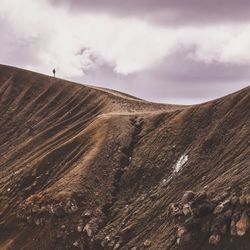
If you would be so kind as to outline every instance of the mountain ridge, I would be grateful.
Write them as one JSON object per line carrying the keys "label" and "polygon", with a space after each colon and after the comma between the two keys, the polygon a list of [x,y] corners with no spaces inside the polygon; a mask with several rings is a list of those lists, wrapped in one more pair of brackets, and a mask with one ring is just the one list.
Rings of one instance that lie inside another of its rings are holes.
{"label": "mountain ridge", "polygon": [[[241,197],[249,187],[250,180],[249,157],[249,137],[250,87],[218,99],[201,104],[185,106],[181,105],[156,104],[108,90],[78,84],[24,70],[6,66],[0,66],[0,194],[0,249],[180,249],[234,249],[240,241],[243,249],[247,249],[249,242],[249,230],[243,238],[230,234],[233,220],[240,221],[242,214],[250,215],[248,202],[232,204],[231,197]],[[227,209],[216,215],[213,210],[222,202],[227,200],[231,202]],[[187,190],[191,190],[194,196],[190,202],[182,205],[180,201]],[[189,205],[193,213],[183,217],[183,205]],[[172,207],[174,203],[179,213],[173,215]],[[206,207],[206,214],[202,215],[200,206]],[[229,210],[233,213],[228,218],[223,213]],[[203,233],[201,229],[207,224],[211,225]],[[221,232],[220,225],[226,226],[226,232]]]}

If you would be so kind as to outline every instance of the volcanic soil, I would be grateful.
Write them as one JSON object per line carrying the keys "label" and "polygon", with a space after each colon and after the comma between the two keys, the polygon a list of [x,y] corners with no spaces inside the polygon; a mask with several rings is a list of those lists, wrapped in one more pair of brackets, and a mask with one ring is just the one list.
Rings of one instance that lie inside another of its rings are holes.
{"label": "volcanic soil", "polygon": [[90,250],[109,249],[137,250],[144,249],[166,250],[183,249],[224,249],[237,250],[250,249],[250,107],[250,87],[224,97],[202,104],[189,106],[158,104],[149,102],[112,90],[83,85],[12,67],[0,65],[0,249],[35,249],[39,250],[72,249]]}

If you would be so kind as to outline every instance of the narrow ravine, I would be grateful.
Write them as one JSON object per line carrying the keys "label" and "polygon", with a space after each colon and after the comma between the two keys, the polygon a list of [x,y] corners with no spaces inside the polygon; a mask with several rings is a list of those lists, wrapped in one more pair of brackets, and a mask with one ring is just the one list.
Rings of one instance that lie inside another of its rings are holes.
{"label": "narrow ravine", "polygon": [[124,173],[124,169],[128,167],[129,166],[133,156],[134,150],[136,146],[140,139],[140,134],[142,130],[143,126],[143,118],[137,117],[133,117],[135,118],[131,119],[131,124],[134,128],[132,135],[130,144],[121,151],[125,155],[121,159],[120,163],[120,167],[117,171],[114,178],[114,188],[112,194],[112,201],[111,203],[104,206],[103,211],[107,220],[109,220],[110,214],[110,208],[114,205],[117,200],[117,197],[120,191],[120,186],[122,177]]}

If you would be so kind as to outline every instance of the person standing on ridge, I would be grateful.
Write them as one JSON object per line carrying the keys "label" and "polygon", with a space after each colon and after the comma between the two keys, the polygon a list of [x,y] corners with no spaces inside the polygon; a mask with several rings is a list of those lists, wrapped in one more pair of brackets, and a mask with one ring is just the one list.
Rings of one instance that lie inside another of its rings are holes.
{"label": "person standing on ridge", "polygon": [[55,67],[52,72],[53,72],[54,77],[55,77],[56,69],[55,71]]}

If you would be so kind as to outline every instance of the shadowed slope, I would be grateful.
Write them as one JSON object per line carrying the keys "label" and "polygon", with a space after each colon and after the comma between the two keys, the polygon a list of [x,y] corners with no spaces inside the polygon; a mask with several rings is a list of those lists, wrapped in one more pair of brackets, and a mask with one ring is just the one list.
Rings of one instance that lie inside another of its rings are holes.
{"label": "shadowed slope", "polygon": [[[190,189],[199,194],[205,189],[212,208],[222,200],[235,194],[239,196],[243,189],[249,186],[249,132],[250,92],[249,88],[217,100],[199,105],[185,106],[154,104],[115,91],[81,85],[19,69],[0,65],[0,224],[0,249],[129,249],[133,247],[157,249],[177,249],[177,241],[176,227],[186,223],[183,217],[173,218],[168,213],[170,203],[179,201],[184,191]],[[180,246],[184,249],[209,249],[208,239],[213,232],[202,232],[193,226],[191,239]],[[204,217],[199,214],[189,218],[191,225],[197,225],[199,229],[205,223],[212,223],[213,213],[209,213]],[[229,241],[231,233],[227,233],[218,244],[218,248],[234,249],[240,238],[236,237]],[[247,207],[235,206],[232,212],[250,212]],[[246,249],[249,240],[249,235],[241,240],[242,249]]]}

